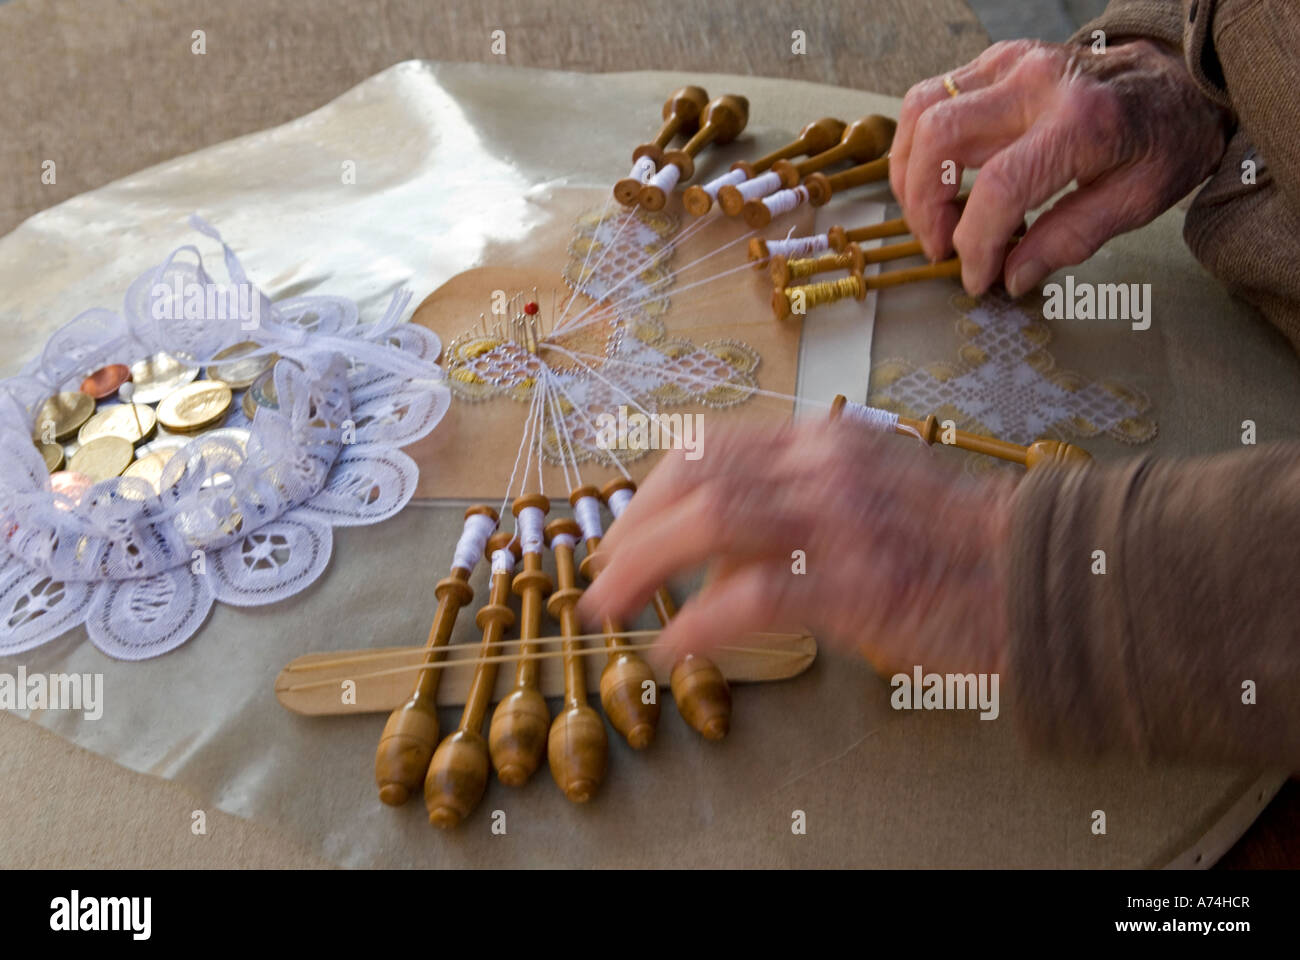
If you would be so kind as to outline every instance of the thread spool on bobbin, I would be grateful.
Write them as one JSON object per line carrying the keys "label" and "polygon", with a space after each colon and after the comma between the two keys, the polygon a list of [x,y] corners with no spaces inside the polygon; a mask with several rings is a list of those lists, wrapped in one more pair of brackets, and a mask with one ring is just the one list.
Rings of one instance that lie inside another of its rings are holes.
{"label": "thread spool on bobbin", "polygon": [[710,143],[725,144],[735,139],[747,126],[749,103],[744,96],[727,94],[709,102],[704,111],[700,127],[681,149],[665,152],[663,165],[650,182],[641,187],[637,200],[639,206],[652,211],[661,210],[666,204],[668,195],[678,182],[690,179],[694,173],[693,156]]}
{"label": "thread spool on bobbin", "polygon": [[[806,154],[815,154],[832,147],[838,142],[846,126],[841,120],[825,117],[806,125],[800,132],[797,138],[784,146],[751,162],[741,160],[731,165],[731,171],[742,176],[742,184],[750,182],[767,171],[776,161]],[[683,196],[683,203],[689,213],[699,217],[709,211],[715,198],[728,215],[736,216],[747,198],[738,184],[727,183],[720,186],[711,194],[707,185],[690,187]]]}
{"label": "thread spool on bobbin", "polygon": [[547,602],[548,612],[561,626],[565,688],[564,707],[551,724],[547,746],[547,754],[553,778],[569,800],[578,804],[589,801],[603,781],[607,766],[608,744],[603,721],[587,701],[584,658],[576,653],[582,641],[575,639],[583,633],[575,608],[583,592],[577,585],[574,558],[574,541],[582,534],[579,525],[572,518],[557,518],[546,525],[546,536],[554,553],[557,572],[557,587]]}
{"label": "thread spool on bobbin", "polygon": [[[523,570],[515,575],[511,587],[521,598],[519,659],[514,687],[496,706],[489,728],[489,752],[499,780],[509,786],[522,786],[539,767],[545,754],[551,720],[549,710],[538,686],[539,661],[528,656],[536,651],[534,641],[541,636],[541,619],[545,597],[553,588],[551,578],[543,571],[541,551],[521,538]],[[511,506],[519,529],[520,515],[529,508],[540,510],[543,516],[551,509],[549,499],[537,492],[518,497]]]}
{"label": "thread spool on bobbin", "polygon": [[[633,749],[646,749],[654,739],[660,714],[658,695],[646,704],[644,696],[647,684],[656,684],[654,671],[639,655],[626,649],[627,642],[617,636],[622,630],[622,625],[607,617],[603,624],[609,656],[601,674],[599,688],[602,707],[611,724]],[[581,575],[591,583],[600,571],[599,536],[588,536],[586,526],[579,519],[585,536],[586,554],[579,568]],[[595,486],[587,484],[575,489],[569,498],[576,515],[583,508],[579,505],[587,501],[597,508],[602,494]],[[631,483],[619,480],[614,483]]]}
{"label": "thread spool on bobbin", "polygon": [[953,258],[919,267],[890,271],[871,277],[865,277],[859,272],[837,280],[792,287],[774,288],[772,299],[773,312],[778,321],[784,321],[792,315],[798,300],[802,299],[804,311],[826,304],[849,298],[863,300],[869,290],[946,277],[959,277],[961,273],[961,258]]}
{"label": "thread spool on bobbin", "polygon": [[[490,769],[488,744],[482,735],[482,726],[496,681],[497,667],[496,662],[481,662],[476,665],[458,728],[441,743],[433,754],[424,783],[424,793],[430,824],[444,829],[455,826],[470,814],[480,801],[486,788]],[[489,601],[478,613],[475,621],[482,631],[483,658],[492,658],[507,629],[514,623],[514,615],[508,604],[513,569],[522,552],[516,536],[499,531],[489,538],[484,554],[493,562]],[[499,570],[497,551],[502,553]]]}
{"label": "thread spool on bobbin", "polygon": [[[403,805],[424,781],[439,735],[436,697],[442,670],[420,670],[410,699],[390,714],[376,750],[375,777],[381,801],[392,806]],[[434,586],[437,606],[426,644],[425,664],[441,659],[461,608],[473,599],[473,589],[467,584],[479,554],[478,546],[498,521],[497,511],[489,505],[475,505],[466,511],[464,529],[449,576]],[[469,556],[465,546],[473,546],[473,557]]]}
{"label": "thread spool on bobbin", "polygon": [[[896,125],[893,120],[879,115],[869,115],[851,123],[846,127],[839,144],[797,163],[786,160],[775,161],[770,171],[780,178],[782,188],[789,190],[799,186],[803,178],[835,163],[846,161],[862,163],[883,157],[891,145]],[[750,227],[759,228],[766,226],[772,220],[772,211],[766,202],[770,197],[749,199],[742,207],[742,214]]]}
{"label": "thread spool on bobbin", "polygon": [[[639,193],[648,178],[642,179],[636,175],[640,170],[652,175],[663,166],[664,158],[664,149],[678,133],[690,137],[698,128],[701,114],[708,102],[708,94],[703,88],[696,86],[686,86],[673,92],[664,103],[662,111],[663,124],[651,142],[642,144],[633,151],[633,173],[617,182],[614,188],[614,196],[622,205],[629,206],[635,205]],[[650,164],[646,167],[637,167],[643,159]]]}

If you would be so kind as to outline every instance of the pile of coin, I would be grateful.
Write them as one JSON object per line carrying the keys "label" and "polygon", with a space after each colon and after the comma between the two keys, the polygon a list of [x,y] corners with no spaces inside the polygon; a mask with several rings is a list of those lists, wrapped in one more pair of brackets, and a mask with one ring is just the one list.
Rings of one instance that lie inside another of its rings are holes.
{"label": "pile of coin", "polygon": [[[253,342],[238,343],[217,354],[206,368],[162,352],[131,365],[112,364],[87,374],[79,391],[61,392],[49,398],[37,415],[33,438],[51,475],[52,489],[74,503],[96,482],[122,475],[142,479],[157,493],[161,493],[162,474],[174,455],[197,436],[220,436],[245,446],[249,433],[244,423],[226,425],[232,408],[243,413],[237,420],[251,422],[259,408],[279,408],[273,376],[276,355],[251,355],[261,347]],[[235,394],[243,391],[242,401],[236,407]]]}

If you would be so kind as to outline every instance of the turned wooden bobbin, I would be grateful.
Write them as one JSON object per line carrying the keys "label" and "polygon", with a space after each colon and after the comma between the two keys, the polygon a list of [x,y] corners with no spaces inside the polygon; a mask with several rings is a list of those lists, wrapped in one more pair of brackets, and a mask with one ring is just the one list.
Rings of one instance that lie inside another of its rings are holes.
{"label": "turned wooden bobbin", "polygon": [[[541,551],[524,549],[522,558],[523,570],[514,576],[511,588],[521,597],[519,658],[513,689],[497,704],[489,728],[489,753],[499,780],[509,786],[519,786],[525,783],[540,766],[546,751],[547,737],[551,720],[549,710],[539,688],[539,661],[530,657],[536,650],[535,640],[541,636],[541,620],[545,598],[552,588],[551,578],[544,572]],[[512,512],[517,519],[527,507],[549,512],[550,502],[544,495],[534,493],[520,496],[512,503]]]}
{"label": "turned wooden bobbin", "polygon": [[[634,173],[638,168],[638,161],[647,158],[652,165],[651,174],[662,166],[664,159],[664,149],[678,133],[690,137],[698,128],[701,114],[708,102],[707,92],[699,86],[687,86],[674,91],[665,102],[662,111],[663,124],[651,142],[642,144],[633,151]],[[616,182],[613,196],[626,207],[636,203],[638,194],[645,181],[632,174]]]}
{"label": "turned wooden bobbin", "polygon": [[[846,127],[839,144],[796,163],[781,159],[772,165],[771,171],[779,176],[783,188],[792,189],[798,186],[804,178],[828,166],[843,161],[851,161],[858,164],[882,158],[890,147],[896,125],[894,121],[878,115],[872,115],[859,119]],[[772,220],[772,213],[764,198],[753,198],[744,204],[741,211],[747,223],[754,228],[764,227]]]}
{"label": "turned wooden bobbin", "polygon": [[700,127],[680,150],[667,151],[664,155],[664,164],[652,180],[640,189],[637,199],[639,206],[652,211],[661,210],[666,204],[668,194],[679,181],[689,180],[694,174],[693,156],[710,143],[725,144],[735,139],[747,125],[749,104],[745,97],[736,95],[724,95],[708,103],[705,109]]}
{"label": "turned wooden bobbin", "polygon": [[863,277],[860,272],[837,280],[792,287],[774,288],[772,300],[773,312],[777,320],[784,321],[792,315],[798,300],[802,299],[804,312],[818,306],[850,298],[863,300],[868,291],[931,279],[961,276],[961,258],[954,258],[918,267],[885,272],[873,277]]}
{"label": "turned wooden bobbin", "polygon": [[[846,125],[842,121],[827,117],[810,123],[801,130],[797,138],[784,146],[751,162],[741,160],[732,164],[730,171],[744,176],[745,181],[751,181],[768,170],[777,161],[807,154],[815,154],[830,148],[840,140]],[[738,214],[746,198],[736,184],[725,183],[711,194],[706,186],[695,185],[687,189],[682,202],[689,213],[699,217],[709,211],[715,198],[728,215],[734,216]]]}
{"label": "turned wooden bobbin", "polygon": [[607,766],[608,744],[603,721],[587,701],[584,657],[580,654],[582,629],[575,609],[583,591],[577,586],[573,544],[582,531],[572,518],[557,518],[546,525],[546,535],[554,553],[557,575],[557,586],[547,602],[547,611],[561,626],[564,676],[564,707],[551,724],[547,749],[549,763],[554,780],[570,801],[581,804],[589,801],[603,781]]}
{"label": "turned wooden bobbin", "polygon": [[[381,801],[394,806],[403,804],[422,784],[439,736],[436,699],[441,669],[420,670],[410,699],[392,712],[386,723],[376,751],[375,776]],[[437,606],[426,644],[425,663],[434,663],[441,659],[461,608],[473,599],[473,591],[468,582],[472,569],[458,564],[435,587]],[[497,511],[487,504],[470,507],[465,516],[467,528],[471,517],[487,516],[495,527],[498,518]]]}
{"label": "turned wooden bobbin", "polygon": [[[633,749],[646,749],[654,739],[660,714],[660,707],[654,671],[636,652],[626,649],[627,641],[619,636],[624,627],[610,617],[603,622],[608,659],[600,677],[600,696],[602,707],[611,724]],[[597,552],[600,541],[599,536],[587,536],[585,540],[586,554],[579,568],[581,575],[590,583],[599,573],[603,556]],[[570,501],[576,512],[580,502],[587,500],[596,505],[600,502],[601,492],[594,485],[584,485],[571,492]],[[631,483],[625,479],[613,483]],[[647,690],[652,694],[646,703]]]}
{"label": "turned wooden bobbin", "polygon": [[830,253],[814,258],[790,260],[782,256],[772,258],[770,272],[775,287],[782,288],[789,286],[792,279],[797,279],[825,272],[844,270],[861,275],[868,261],[865,252],[854,243],[844,252]]}
{"label": "turned wooden bobbin", "polygon": [[870,183],[879,182],[889,177],[889,158],[885,156],[850,168],[828,176],[819,172],[811,174],[802,180],[809,193],[809,203],[813,206],[823,206],[835,193]]}
{"label": "turned wooden bobbin", "polygon": [[[938,443],[1020,464],[1028,469],[1051,464],[1073,467],[1089,463],[1092,459],[1086,450],[1068,443],[1052,440],[1037,441],[1028,447],[995,438],[956,429],[945,431],[937,417],[932,414],[920,420],[898,415],[894,432],[900,436],[919,437],[929,445]],[[844,395],[837,395],[830,405],[829,420],[848,419],[869,420],[865,415],[870,412],[883,413],[848,401]]]}
{"label": "turned wooden bobbin", "polygon": [[[477,614],[476,622],[482,631],[481,654],[485,661],[476,664],[459,725],[438,747],[432,757],[424,783],[424,795],[430,823],[444,829],[457,825],[478,805],[487,786],[490,765],[488,745],[482,734],[483,723],[490,703],[497,675],[497,662],[488,660],[497,654],[498,645],[516,618],[508,605],[514,563],[522,553],[516,537],[507,532],[497,532],[489,538],[485,554],[494,563],[488,602]],[[495,556],[498,550],[505,552],[511,558],[498,569]]]}
{"label": "turned wooden bobbin", "polygon": [[[725,737],[729,729],[732,704],[729,686],[721,671],[707,658],[689,655],[675,664],[670,676],[670,686],[679,711],[688,724],[707,739],[715,740]],[[602,495],[616,519],[636,489],[635,484],[626,478],[609,482],[602,491]],[[652,605],[662,627],[666,627],[676,613],[676,605],[666,588],[661,586],[652,597]]]}

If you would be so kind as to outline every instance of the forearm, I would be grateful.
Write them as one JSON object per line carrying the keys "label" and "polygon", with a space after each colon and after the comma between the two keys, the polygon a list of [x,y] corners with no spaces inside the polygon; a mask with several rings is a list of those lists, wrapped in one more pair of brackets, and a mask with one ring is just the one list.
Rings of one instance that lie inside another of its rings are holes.
{"label": "forearm", "polygon": [[1017,691],[1017,714],[1031,738],[1041,746],[1090,752],[1116,747],[1147,756],[1177,756],[1272,764],[1300,770],[1300,593],[1294,582],[1300,566],[1300,445],[1282,445],[1191,461],[1141,460],[1113,467],[1029,475],[1017,493],[1013,509],[1009,587],[1008,684]]}

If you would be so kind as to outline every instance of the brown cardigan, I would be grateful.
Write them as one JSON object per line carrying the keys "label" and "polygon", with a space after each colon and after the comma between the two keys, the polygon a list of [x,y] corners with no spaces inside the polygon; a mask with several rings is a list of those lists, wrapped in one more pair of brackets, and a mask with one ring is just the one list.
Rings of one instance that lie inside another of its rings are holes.
{"label": "brown cardigan", "polygon": [[[1145,756],[1180,756],[1273,764],[1300,771],[1300,444],[1281,444],[1182,462],[1148,458],[1071,473],[1030,474],[1019,489],[1013,519],[1008,678],[1018,692],[1016,714],[1033,741],[1044,747],[1090,752],[1118,746]],[[1256,305],[1300,349],[1300,38],[1300,3],[1295,0],[1114,0],[1100,18],[1081,29],[1076,40],[1090,43],[1092,30],[1103,29],[1110,44],[1141,35],[1183,49],[1189,69],[1208,96],[1233,110],[1238,124],[1219,169],[1198,194],[1186,218],[1184,236],[1195,256],[1234,292]],[[1257,164],[1256,185],[1241,184],[1242,161],[1252,156]],[[1107,573],[1092,574],[1093,550],[1106,551]]]}

